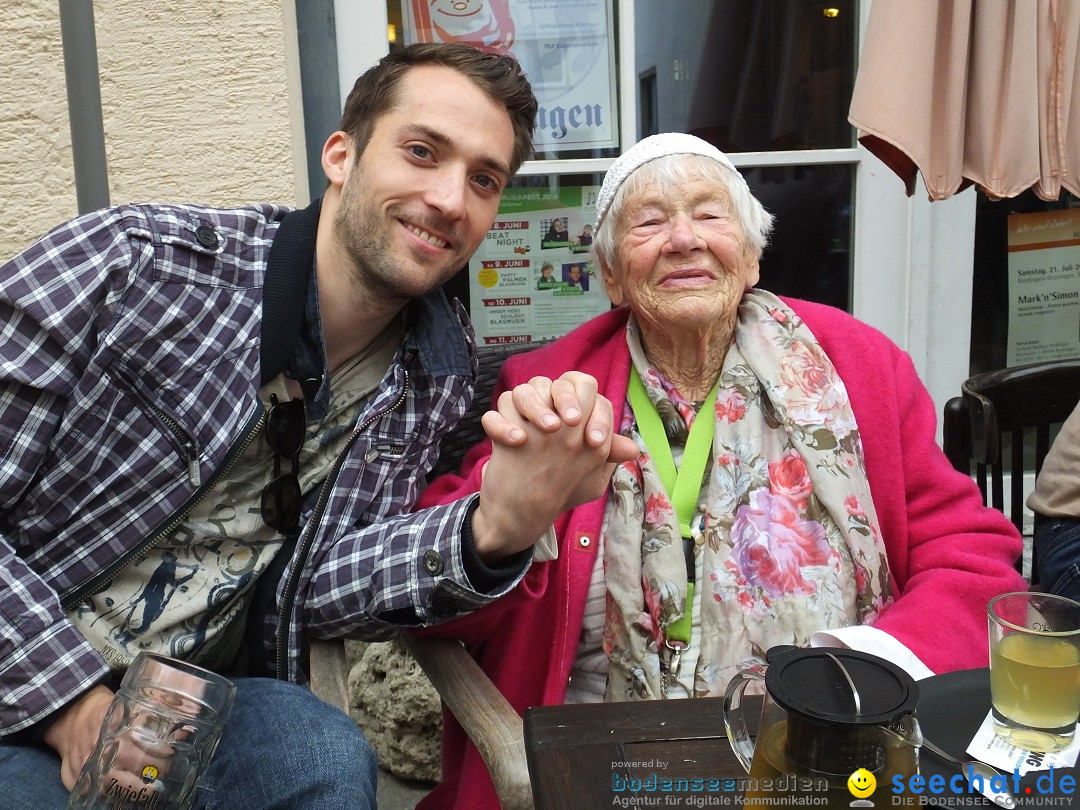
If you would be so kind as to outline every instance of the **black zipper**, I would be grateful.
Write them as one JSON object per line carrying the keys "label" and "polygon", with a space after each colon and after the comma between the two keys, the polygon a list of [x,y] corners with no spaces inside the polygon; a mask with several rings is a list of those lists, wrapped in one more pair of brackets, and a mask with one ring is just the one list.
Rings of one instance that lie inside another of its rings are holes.
{"label": "black zipper", "polygon": [[112,564],[70,593],[61,604],[65,611],[71,611],[81,603],[85,597],[105,589],[126,568],[141,561],[153,547],[176,531],[193,508],[198,504],[220,479],[230,471],[237,460],[264,425],[268,411],[262,406],[244,428],[246,432],[238,443],[230,449],[222,465],[205,485],[197,490],[173,515],[164,528],[136,546],[131,553]]}
{"label": "black zipper", "polygon": [[[336,460],[334,466],[321,487],[317,501],[310,518],[302,529],[295,554],[293,566],[283,591],[275,639],[275,673],[278,680],[289,680],[285,661],[286,643],[291,622],[292,607],[299,579],[302,573],[313,542],[315,529],[327,504],[337,477],[350,449],[363,432],[375,422],[402,405],[406,398],[409,388],[409,372],[404,370],[404,385],[398,398],[384,410],[370,417],[355,429]],[[369,452],[365,457],[366,464],[374,460]],[[400,448],[403,452],[404,446],[394,446],[394,450]]]}

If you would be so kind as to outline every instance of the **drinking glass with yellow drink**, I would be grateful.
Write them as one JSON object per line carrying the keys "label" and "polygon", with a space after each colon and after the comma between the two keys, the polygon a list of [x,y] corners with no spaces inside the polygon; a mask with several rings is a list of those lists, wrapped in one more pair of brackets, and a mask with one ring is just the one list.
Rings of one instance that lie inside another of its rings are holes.
{"label": "drinking glass with yellow drink", "polygon": [[1080,708],[1080,603],[1054,595],[1030,592],[1004,593],[988,603],[991,698],[995,732],[1019,748],[1035,751],[1056,751],[1068,746],[1074,736]]}

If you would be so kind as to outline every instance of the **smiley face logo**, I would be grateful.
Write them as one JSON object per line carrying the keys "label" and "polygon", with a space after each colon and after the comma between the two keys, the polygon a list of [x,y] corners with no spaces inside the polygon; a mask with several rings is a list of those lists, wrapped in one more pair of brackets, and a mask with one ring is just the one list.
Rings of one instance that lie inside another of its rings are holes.
{"label": "smiley face logo", "polygon": [[851,774],[848,780],[848,788],[852,795],[860,799],[865,798],[873,794],[876,788],[876,779],[872,773],[864,768],[860,768]]}

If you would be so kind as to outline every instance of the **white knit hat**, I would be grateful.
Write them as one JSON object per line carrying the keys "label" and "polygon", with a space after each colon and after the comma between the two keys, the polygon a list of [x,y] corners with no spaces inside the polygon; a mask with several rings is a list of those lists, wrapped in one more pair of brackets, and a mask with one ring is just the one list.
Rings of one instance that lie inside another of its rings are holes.
{"label": "white knit hat", "polygon": [[617,159],[607,171],[598,196],[596,206],[596,231],[600,228],[609,207],[619,187],[633,172],[647,162],[670,155],[679,154],[694,154],[710,158],[728,168],[742,181],[741,175],[727,156],[714,146],[695,136],[684,133],[672,132],[653,135],[643,139],[633,146]]}

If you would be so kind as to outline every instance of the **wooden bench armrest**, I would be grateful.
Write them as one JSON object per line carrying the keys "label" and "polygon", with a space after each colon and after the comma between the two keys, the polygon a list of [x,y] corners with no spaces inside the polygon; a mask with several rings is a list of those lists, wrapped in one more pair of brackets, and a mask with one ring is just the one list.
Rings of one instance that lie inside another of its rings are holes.
{"label": "wooden bench armrest", "polygon": [[[477,748],[487,767],[503,810],[532,810],[534,805],[525,752],[522,719],[459,642],[452,639],[416,637],[401,633],[401,640]],[[310,691],[323,701],[349,714],[348,673],[343,640],[310,639]]]}
{"label": "wooden bench armrest", "polygon": [[534,805],[525,751],[522,719],[460,643],[454,639],[419,637],[402,633],[402,641],[424,671],[444,702],[477,748],[487,767],[503,810],[532,810]]}

